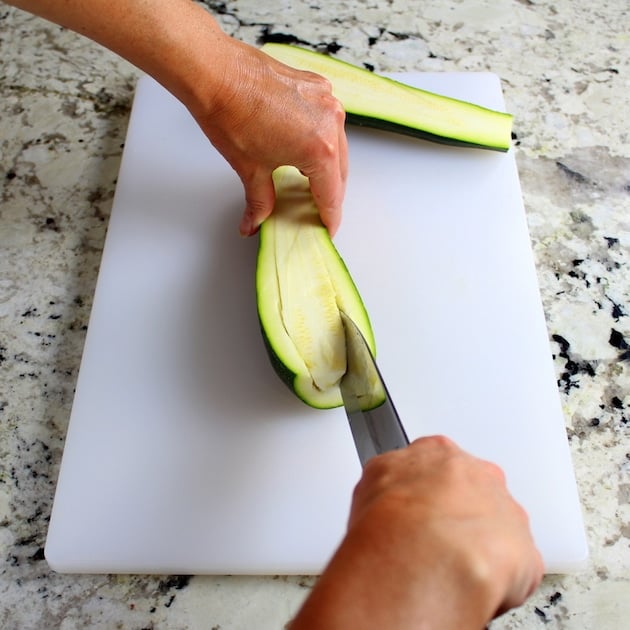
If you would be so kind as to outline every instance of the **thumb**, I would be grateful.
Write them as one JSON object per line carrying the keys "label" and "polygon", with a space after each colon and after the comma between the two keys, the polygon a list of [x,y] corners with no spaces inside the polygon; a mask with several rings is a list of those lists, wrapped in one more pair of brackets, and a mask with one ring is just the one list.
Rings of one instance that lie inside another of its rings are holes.
{"label": "thumb", "polygon": [[273,209],[275,201],[275,190],[271,173],[267,173],[254,177],[248,182],[244,182],[245,191],[246,205],[241,221],[239,229],[241,235],[245,237],[255,234],[264,220],[270,215]]}

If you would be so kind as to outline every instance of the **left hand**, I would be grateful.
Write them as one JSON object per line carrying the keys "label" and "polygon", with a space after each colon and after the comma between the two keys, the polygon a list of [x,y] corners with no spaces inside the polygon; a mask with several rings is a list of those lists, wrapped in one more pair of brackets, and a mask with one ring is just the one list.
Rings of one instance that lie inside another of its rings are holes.
{"label": "left hand", "polygon": [[287,164],[297,167],[310,181],[311,190],[322,221],[333,236],[341,222],[341,208],[346,186],[348,149],[344,126],[345,113],[341,104],[334,98],[329,81],[319,75],[292,69],[254,48],[231,39],[226,46],[232,61],[223,73],[221,85],[213,88],[208,109],[190,110],[210,140],[237,172],[245,188],[246,206],[240,228],[242,235],[254,234],[264,219],[272,212],[275,196],[271,174],[276,167]]}

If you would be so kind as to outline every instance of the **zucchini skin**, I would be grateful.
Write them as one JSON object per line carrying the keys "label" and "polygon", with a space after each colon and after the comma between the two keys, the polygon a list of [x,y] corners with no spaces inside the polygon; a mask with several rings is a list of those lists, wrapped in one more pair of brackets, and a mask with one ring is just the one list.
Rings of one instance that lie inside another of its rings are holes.
{"label": "zucchini skin", "polygon": [[316,409],[330,409],[343,405],[340,398],[338,402],[332,403],[319,403],[314,399],[303,395],[300,388],[296,384],[296,379],[298,379],[298,374],[290,370],[276,352],[269,338],[262,322],[259,317],[260,328],[265,348],[271,365],[277,376],[294,395],[307,405]]}
{"label": "zucchini skin", "polygon": [[346,112],[346,120],[348,123],[356,126],[370,128],[399,134],[439,144],[456,147],[492,150],[502,152],[507,152],[509,148],[499,147],[493,147],[468,141],[432,133],[421,129],[417,129],[394,122],[372,117]]}
{"label": "zucchini skin", "polygon": [[365,69],[323,54],[288,44],[266,43],[261,51],[292,67],[317,73],[327,78],[332,83],[333,93],[345,109],[348,123],[362,125],[449,145],[507,152],[511,148],[513,118],[510,114],[489,109],[461,100],[429,92],[371,72]]}
{"label": "zucchini skin", "polygon": [[297,374],[289,369],[276,352],[267,334],[264,324],[259,315],[259,322],[261,334],[268,357],[272,367],[279,378],[289,389],[296,396],[308,404],[311,404],[303,399],[305,398],[299,395],[299,390],[295,386],[295,381]]}

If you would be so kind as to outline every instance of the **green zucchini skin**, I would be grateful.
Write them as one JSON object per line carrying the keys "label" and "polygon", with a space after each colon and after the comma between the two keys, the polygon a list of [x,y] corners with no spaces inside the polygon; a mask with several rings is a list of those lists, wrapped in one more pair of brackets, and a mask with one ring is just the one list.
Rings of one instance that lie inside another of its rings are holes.
{"label": "green zucchini skin", "polygon": [[288,44],[267,43],[262,47],[262,51],[287,65],[319,74],[327,78],[332,84],[333,93],[345,109],[347,122],[403,134],[449,145],[507,152],[511,146],[512,116],[508,113],[496,111],[464,101],[429,92],[371,72],[365,69],[326,55]]}
{"label": "green zucchini skin", "polygon": [[296,386],[296,380],[298,374],[289,369],[277,353],[272,343],[269,338],[264,324],[259,315],[259,321],[261,333],[265,348],[271,365],[276,374],[281,381],[289,390],[301,400],[310,406],[317,408],[329,408],[328,405],[319,405],[311,399],[307,399],[301,392],[300,388]]}
{"label": "green zucchini skin", "polygon": [[358,114],[346,113],[346,120],[349,124],[361,127],[376,129],[381,131],[390,132],[432,142],[438,144],[456,147],[479,149],[493,150],[501,152],[507,152],[508,148],[492,147],[485,145],[457,139],[436,134],[427,131],[406,126],[398,123],[372,117],[364,116]]}
{"label": "green zucchini skin", "polygon": [[298,384],[299,374],[290,370],[285,364],[274,348],[272,343],[262,322],[259,318],[261,332],[264,344],[271,366],[282,383],[298,398],[307,405],[316,409],[328,409],[337,407],[344,403],[340,400],[332,402],[320,402],[315,398],[304,395],[303,391]]}

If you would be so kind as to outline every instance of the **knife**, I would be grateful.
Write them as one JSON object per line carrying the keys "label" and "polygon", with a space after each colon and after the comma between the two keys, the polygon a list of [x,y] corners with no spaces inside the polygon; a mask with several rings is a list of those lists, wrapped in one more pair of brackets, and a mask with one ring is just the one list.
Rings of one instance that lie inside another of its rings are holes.
{"label": "knife", "polygon": [[340,389],[346,413],[361,465],[364,466],[370,458],[387,451],[403,448],[409,444],[407,435],[372,354],[361,332],[352,319],[345,312],[340,312],[346,339],[347,369],[340,382]]}

